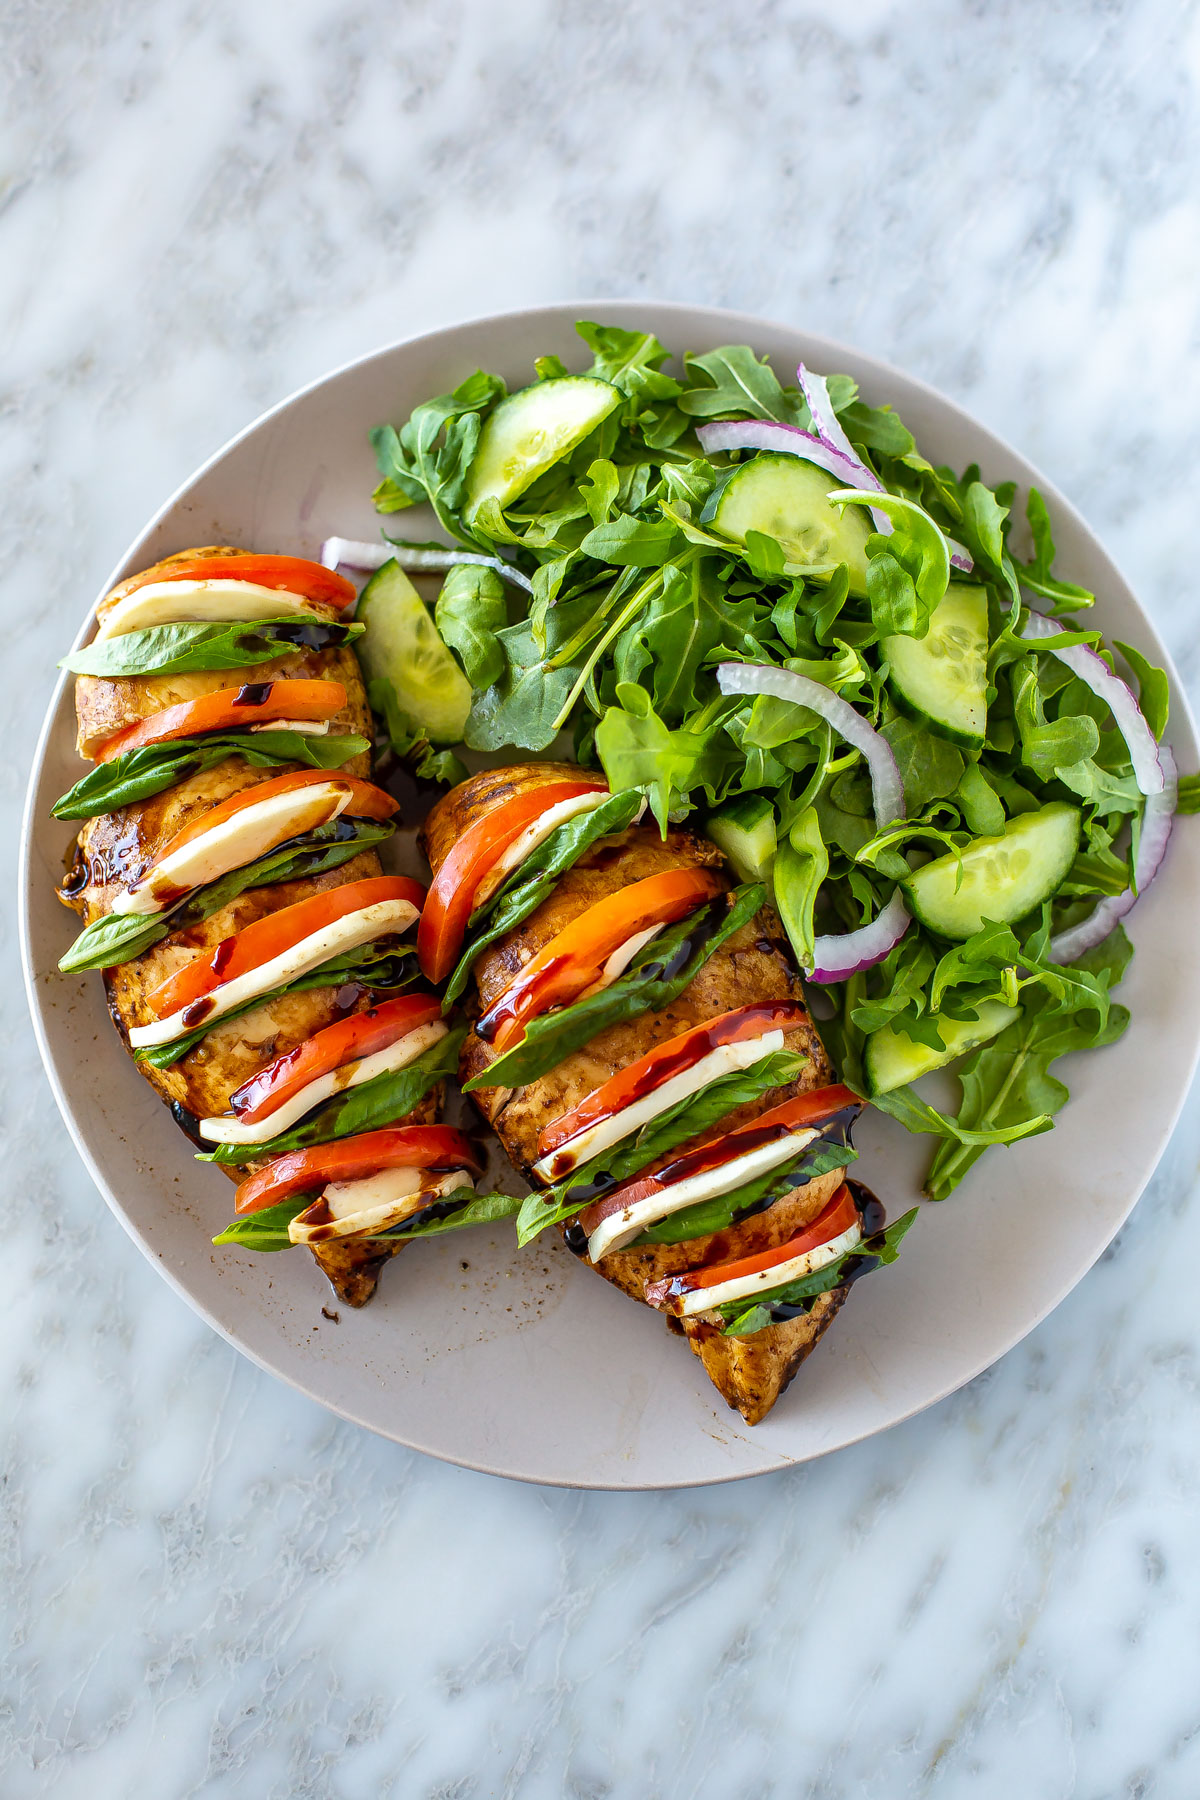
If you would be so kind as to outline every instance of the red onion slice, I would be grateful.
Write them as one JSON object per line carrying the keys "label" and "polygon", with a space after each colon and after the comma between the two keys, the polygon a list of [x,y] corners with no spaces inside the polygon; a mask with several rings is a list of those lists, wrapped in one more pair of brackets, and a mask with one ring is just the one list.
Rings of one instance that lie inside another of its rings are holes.
{"label": "red onion slice", "polygon": [[[1112,672],[1100,656],[1085,644],[1047,650],[1082,680],[1089,689],[1107,705],[1128,748],[1135,778],[1142,793],[1148,796],[1162,793],[1165,780],[1160,748],[1131,690],[1126,683]],[[1064,628],[1038,611],[1030,609],[1020,636],[1030,642],[1059,635]]]}
{"label": "red onion slice", "polygon": [[[905,799],[897,763],[890,746],[850,704],[817,681],[791,671],[763,665],[729,663],[718,665],[717,679],[723,694],[768,695],[807,707],[827,721],[835,732],[863,754],[870,774],[876,819],[881,829],[905,815]],[[883,960],[903,936],[911,920],[899,888],[874,920],[852,932],[818,937],[814,944],[814,965],[809,978],[822,983],[840,981]]]}
{"label": "red onion slice", "polygon": [[334,569],[343,568],[363,573],[376,570],[392,559],[403,568],[411,570],[445,570],[464,563],[493,568],[506,579],[532,593],[532,582],[521,572],[501,558],[457,550],[414,549],[388,543],[372,543],[332,536],[323,543],[320,555],[323,565]]}
{"label": "red onion slice", "polygon": [[758,449],[795,455],[825,470],[848,486],[880,490],[881,484],[872,478],[868,483],[863,477],[870,474],[858,460],[828,446],[810,432],[780,422],[746,419],[714,421],[698,427],[696,434],[706,454],[741,449]]}
{"label": "red onion slice", "polygon": [[1163,861],[1172,830],[1177,801],[1178,779],[1176,762],[1168,745],[1157,746],[1157,759],[1163,782],[1161,790],[1147,796],[1135,864],[1135,888],[1126,889],[1121,895],[1103,898],[1085,920],[1055,936],[1048,947],[1051,960],[1060,964],[1070,963],[1104,940],[1122,917],[1128,914],[1153,881]]}

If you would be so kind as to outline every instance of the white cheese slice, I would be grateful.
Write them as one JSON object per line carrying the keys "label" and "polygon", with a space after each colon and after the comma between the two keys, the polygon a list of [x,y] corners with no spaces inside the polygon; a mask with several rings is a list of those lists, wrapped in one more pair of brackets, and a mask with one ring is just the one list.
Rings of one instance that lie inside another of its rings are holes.
{"label": "white cheese slice", "polygon": [[752,1298],[813,1273],[854,1248],[862,1239],[861,1225],[857,1222],[846,1231],[828,1242],[772,1268],[691,1292],[684,1297],[680,1310],[683,1316],[690,1316],[736,1300]]}
{"label": "white cheese slice", "polygon": [[[481,881],[473,900],[473,911],[482,906],[516,868],[562,824],[575,817],[594,810],[612,797],[607,789],[557,802],[529,824],[509,846]],[[641,817],[646,805],[644,800],[636,818]]]}
{"label": "white cheese slice", "polygon": [[318,1105],[340,1093],[362,1085],[381,1075],[405,1068],[446,1035],[448,1027],[440,1021],[432,1021],[413,1030],[378,1052],[342,1066],[316,1078],[264,1118],[255,1123],[244,1123],[231,1114],[200,1120],[199,1133],[207,1142],[252,1145],[266,1142],[288,1129]]}
{"label": "white cheese slice", "polygon": [[[355,949],[385,934],[403,932],[418,916],[418,909],[407,900],[395,899],[375,903],[355,911],[301,940],[283,953],[255,969],[218,985],[205,997],[213,1003],[194,1024],[212,1025],[227,1013],[319,967],[327,961]],[[164,1018],[130,1030],[129,1043],[134,1049],[166,1043],[192,1029],[184,1016],[196,1002]]]}
{"label": "white cheese slice", "polygon": [[651,1119],[721,1076],[747,1068],[784,1047],[784,1032],[776,1027],[757,1037],[717,1046],[687,1069],[611,1116],[598,1121],[534,1163],[534,1173],[547,1184],[561,1178],[599,1153],[640,1130]]}
{"label": "white cheese slice", "polygon": [[386,1231],[444,1195],[463,1188],[473,1188],[473,1179],[464,1171],[454,1171],[433,1177],[421,1169],[403,1168],[385,1170],[372,1176],[348,1182],[330,1183],[321,1197],[334,1218],[304,1222],[304,1212],[289,1224],[289,1236],[294,1244]]}
{"label": "white cheese slice", "polygon": [[623,1248],[648,1227],[698,1202],[724,1195],[794,1157],[820,1134],[817,1130],[805,1128],[755,1148],[712,1169],[674,1183],[620,1211],[606,1216],[588,1238],[588,1253],[593,1264],[609,1253]]}
{"label": "white cheese slice", "polygon": [[253,725],[249,728],[252,733],[290,731],[301,735],[316,736],[325,736],[331,731],[331,721],[327,719],[318,721],[282,719]]}
{"label": "white cheese slice", "polygon": [[337,818],[350,802],[353,790],[332,776],[328,782],[312,784],[247,804],[232,816],[201,833],[175,851],[162,857],[140,881],[117,897],[112,912],[123,914],[154,914],[177,902],[183,893],[211,883],[231,871],[245,867],[283,843]]}
{"label": "white cheese slice", "polygon": [[131,632],[174,623],[244,621],[292,616],[323,620],[327,615],[302,596],[250,582],[224,578],[208,580],[180,580],[146,584],[121,598],[100,620],[95,639],[112,639]]}
{"label": "white cheese slice", "polygon": [[608,958],[597,980],[578,997],[582,999],[602,991],[611,985],[623,974],[637,952],[664,929],[661,923],[634,934]]}

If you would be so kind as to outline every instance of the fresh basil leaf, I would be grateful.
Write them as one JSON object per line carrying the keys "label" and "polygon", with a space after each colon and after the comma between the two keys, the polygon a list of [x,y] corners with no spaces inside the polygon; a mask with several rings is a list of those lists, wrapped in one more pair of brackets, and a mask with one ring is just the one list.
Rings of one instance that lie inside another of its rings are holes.
{"label": "fresh basil leaf", "polygon": [[468,1027],[460,1024],[403,1069],[385,1072],[368,1082],[345,1090],[290,1130],[260,1144],[223,1144],[196,1155],[196,1161],[239,1166],[251,1160],[268,1159],[296,1150],[382,1128],[407,1116],[436,1083],[457,1073],[459,1052]]}
{"label": "fresh basil leaf", "polygon": [[466,987],[471,967],[482,952],[529,916],[554,889],[556,878],[575,863],[594,842],[624,830],[633,822],[643,803],[643,795],[635,790],[610,795],[599,807],[566,820],[527,857],[505,882],[470,919],[468,940],[443,995],[443,1012],[448,1011]]}
{"label": "fresh basil leaf", "polygon": [[857,1159],[857,1153],[849,1143],[817,1140],[791,1163],[774,1169],[728,1193],[695,1204],[650,1227],[634,1242],[638,1245],[653,1242],[684,1242],[725,1229],[737,1218],[753,1209],[761,1210],[799,1187]]}
{"label": "fresh basil leaf", "polygon": [[215,1246],[235,1244],[243,1248],[265,1253],[287,1250],[295,1247],[288,1234],[289,1224],[312,1202],[311,1194],[290,1199],[268,1208],[236,1218],[211,1240]]}
{"label": "fresh basil leaf", "polygon": [[[408,1223],[377,1233],[360,1233],[326,1242],[389,1247],[416,1239],[512,1216],[520,1206],[520,1200],[503,1194],[477,1195],[472,1188],[459,1188],[442,1197]],[[234,1220],[212,1241],[214,1245],[234,1244],[256,1252],[267,1253],[302,1247],[293,1243],[287,1231],[292,1221],[311,1204],[313,1196],[309,1193]]]}
{"label": "fresh basil leaf", "polygon": [[679,996],[718,948],[739,929],[753,919],[767,899],[765,887],[754,884],[720,896],[661,932],[638,951],[621,977],[607,987],[557,1011],[531,1020],[519,1042],[463,1085],[465,1093],[484,1088],[525,1086],[551,1070],[607,1027],[665,1008]]}
{"label": "fresh basil leaf", "polygon": [[[914,1208],[883,1231],[863,1239],[856,1247],[812,1274],[768,1291],[748,1307],[745,1300],[730,1302],[716,1309],[727,1321],[724,1332],[725,1336],[748,1336],[774,1322],[771,1315],[771,1307],[798,1305],[842,1285],[850,1274],[860,1275],[897,1260],[900,1244],[917,1217],[918,1209]],[[862,1262],[869,1266],[856,1268]]]}
{"label": "fresh basil leaf", "polygon": [[228,733],[174,740],[136,750],[93,768],[52,809],[54,817],[62,819],[88,819],[147,798],[212,767],[238,754],[253,766],[263,767],[295,762],[322,769],[335,769],[370,750],[370,741],[358,735],[316,735],[284,730],[264,732]]}
{"label": "fresh basil leaf", "polygon": [[363,850],[389,838],[396,828],[389,822],[339,819],[320,826],[199,890],[166,914],[108,914],[85,928],[57,966],[64,972],[111,968],[135,959],[171,932],[184,929],[211,916],[243,892],[257,887],[314,876],[342,865]]}
{"label": "fresh basil leaf", "polygon": [[366,629],[359,623],[342,624],[285,613],[275,620],[212,623],[182,622],[135,631],[107,639],[98,639],[64,659],[59,666],[75,673],[107,678],[230,669],[259,664],[294,653],[297,649],[328,650],[349,643]]}
{"label": "fresh basil leaf", "polygon": [[746,1069],[723,1076],[671,1106],[647,1123],[635,1137],[616,1145],[547,1190],[530,1194],[522,1203],[517,1222],[518,1243],[524,1245],[549,1226],[574,1216],[601,1192],[607,1191],[681,1143],[700,1135],[734,1110],[796,1080],[807,1059],[786,1050],[772,1053]]}
{"label": "fresh basil leaf", "polygon": [[[407,1241],[507,1219],[518,1213],[522,1203],[521,1198],[499,1193],[479,1195],[472,1190],[455,1190],[445,1201],[417,1216],[414,1223],[392,1233],[391,1237]],[[441,1210],[443,1206],[458,1201],[462,1197],[462,1202],[456,1211],[448,1215]]]}

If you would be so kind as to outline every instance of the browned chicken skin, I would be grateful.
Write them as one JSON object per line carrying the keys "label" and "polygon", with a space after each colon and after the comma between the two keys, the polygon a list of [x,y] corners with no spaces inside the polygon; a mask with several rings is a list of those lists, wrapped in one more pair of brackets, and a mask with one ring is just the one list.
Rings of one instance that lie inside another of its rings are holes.
{"label": "browned chicken skin", "polygon": [[[483,1087],[473,1095],[517,1169],[530,1180],[540,1131],[607,1079],[661,1042],[737,1006],[760,1000],[804,997],[775,912],[766,909],[716,950],[681,996],[667,1008],[606,1029],[542,1078],[516,1090]],[[725,874],[724,858],[712,843],[693,832],[672,828],[663,842],[655,826],[642,824],[595,845],[558,880],[554,892],[523,923],[478,958],[474,970],[481,1008],[492,1004],[531,958],[573,918],[633,882],[664,869],[700,866]],[[724,1338],[703,1321],[687,1321],[682,1328],[722,1396],[752,1425],[764,1417],[842,1305],[846,1288],[821,1296],[809,1313],[741,1339]],[[775,1247],[798,1233],[822,1211],[844,1178],[840,1169],[798,1188],[768,1209],[710,1237],[679,1244],[634,1245],[603,1257],[596,1270],[636,1300],[644,1300],[646,1283],[713,1259],[731,1259]],[[515,792],[578,775],[578,770],[558,763],[489,770],[456,788],[435,806],[423,829],[424,846],[435,874],[452,847],[473,823]],[[829,1085],[833,1072],[816,1030],[808,1020],[786,1035],[786,1047],[808,1058],[797,1081],[731,1113],[721,1126],[732,1128],[796,1094]],[[495,1054],[472,1030],[464,1046],[459,1070],[463,1080],[485,1072]]]}
{"label": "browned chicken skin", "polygon": [[[175,834],[232,795],[284,772],[279,766],[253,767],[241,757],[232,757],[158,794],[86,822],[80,830],[69,891],[59,896],[89,923],[110,913],[117,894],[141,877]],[[232,1093],[250,1076],[336,1020],[369,1004],[369,997],[357,989],[329,987],[289,994],[214,1028],[185,1058],[161,1072],[144,1062],[137,1066],[167,1103],[198,1119],[227,1111]],[[347,647],[323,651],[302,650],[250,669],[116,679],[77,677],[76,702],[81,754],[87,753],[117,730],[176,704],[231,685],[282,678],[338,681],[346,688],[347,703],[331,722],[331,731],[372,737],[371,719],[356,657]],[[336,869],[314,876],[248,891],[201,923],[171,934],[137,958],[104,972],[108,1007],[124,1042],[130,1029],[149,1021],[148,994],[180,967],[254,921],[315,893],[382,873],[376,852],[366,849]],[[382,1265],[398,1250],[347,1239],[311,1247],[342,1301],[358,1307],[371,1297]],[[400,1124],[432,1123],[439,1117],[445,1089],[439,1083]],[[347,762],[339,772],[369,778],[371,757],[366,753]],[[238,555],[224,546],[181,552],[180,557]],[[244,1171],[225,1167],[225,1173],[238,1181]]]}

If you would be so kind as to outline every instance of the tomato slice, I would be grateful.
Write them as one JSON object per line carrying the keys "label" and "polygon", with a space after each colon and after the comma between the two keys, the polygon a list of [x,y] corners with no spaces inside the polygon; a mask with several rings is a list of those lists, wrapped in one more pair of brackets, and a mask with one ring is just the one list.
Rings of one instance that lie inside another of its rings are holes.
{"label": "tomato slice", "polygon": [[648,1304],[664,1307],[681,1296],[768,1271],[785,1264],[834,1239],[851,1228],[861,1218],[850,1188],[844,1182],[817,1218],[796,1236],[776,1248],[734,1261],[713,1264],[647,1284],[645,1291]]}
{"label": "tomato slice", "polygon": [[604,1195],[580,1215],[580,1225],[589,1236],[605,1218],[681,1182],[730,1162],[788,1134],[822,1126],[852,1106],[857,1112],[864,1104],[851,1090],[839,1084],[797,1095],[731,1131],[706,1140],[649,1176],[641,1177]]}
{"label": "tomato slice", "polygon": [[223,689],[166,709],[121,729],[99,747],[96,760],[104,764],[133,750],[178,738],[223,730],[241,730],[278,720],[320,721],[331,718],[347,705],[346,688],[337,681],[280,680]]}
{"label": "tomato slice", "polygon": [[299,942],[350,914],[383,902],[404,899],[419,909],[425,893],[420,884],[408,877],[371,877],[317,893],[263,917],[218,944],[209,957],[197,957],[149,993],[146,1003],[154,1019],[165,1019],[221,985],[274,960]]}
{"label": "tomato slice", "polygon": [[249,808],[284,794],[322,786],[333,789],[335,794],[349,792],[351,798],[343,811],[346,816],[385,820],[398,811],[399,803],[374,784],[333,771],[316,769],[290,772],[244,789],[202,814],[174,836],[155,857],[156,864]]}
{"label": "tomato slice", "polygon": [[723,890],[724,883],[708,869],[686,868],[663,871],[634,883],[586,909],[558,933],[533,958],[476,1026],[477,1034],[501,1053],[523,1038],[526,1023],[554,1008],[569,1005],[601,978],[607,960],[633,936],[649,927],[674,923]]}
{"label": "tomato slice", "polygon": [[263,587],[280,589],[314,601],[327,603],[341,609],[350,605],[356,597],[356,589],[350,581],[318,563],[295,557],[240,552],[233,555],[182,557],[146,570],[124,581],[106,597],[110,603],[146,585],[185,580],[239,580]]}
{"label": "tomato slice", "polygon": [[423,973],[432,981],[441,982],[450,974],[459,954],[480,883],[522,831],[551,807],[580,796],[607,790],[603,778],[585,778],[548,783],[513,795],[470,826],[445,859],[431,884],[418,935],[417,952]]}
{"label": "tomato slice", "polygon": [[409,1167],[447,1172],[459,1168],[480,1172],[484,1165],[478,1150],[462,1131],[445,1125],[388,1128],[288,1153],[239,1184],[235,1198],[235,1212],[240,1215],[264,1209],[305,1191],[323,1188],[331,1182],[359,1180],[388,1168]]}
{"label": "tomato slice", "polygon": [[702,1023],[657,1046],[598,1087],[566,1113],[543,1129],[538,1140],[539,1157],[544,1157],[599,1121],[609,1118],[669,1080],[686,1071],[719,1046],[759,1036],[777,1027],[787,1031],[807,1021],[806,1009],[790,999],[750,1003]]}
{"label": "tomato slice", "polygon": [[252,1125],[275,1113],[283,1104],[320,1077],[383,1050],[420,1027],[441,1018],[440,1001],[433,995],[410,994],[398,997],[336,1021],[262,1069],[234,1092],[229,1103],[238,1120]]}

